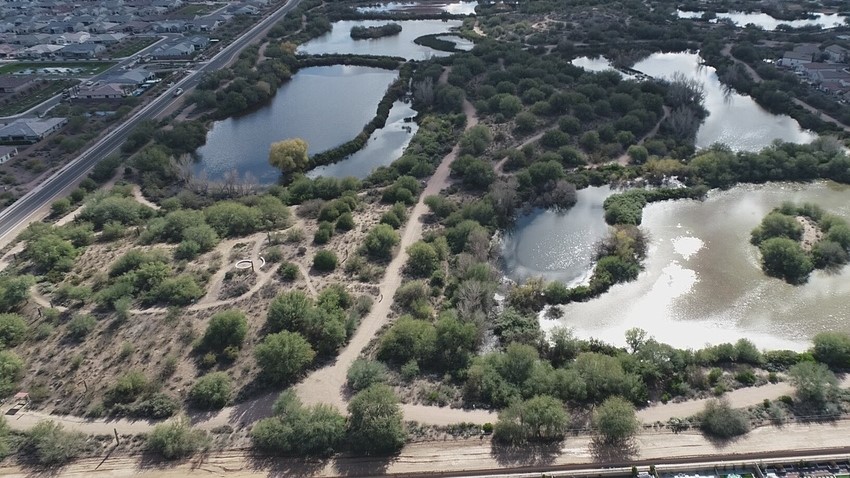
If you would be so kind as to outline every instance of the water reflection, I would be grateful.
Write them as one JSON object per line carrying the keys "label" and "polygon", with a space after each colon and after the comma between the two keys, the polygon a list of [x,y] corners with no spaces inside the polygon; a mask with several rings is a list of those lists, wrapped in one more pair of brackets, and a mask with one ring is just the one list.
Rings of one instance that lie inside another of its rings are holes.
{"label": "water reflection", "polygon": [[557,321],[545,320],[546,327],[562,324],[574,327],[580,336],[598,338],[620,344],[624,344],[624,331],[632,327],[641,327],[660,340],[681,346],[694,347],[749,338],[763,348],[805,349],[813,335],[824,330],[850,331],[850,267],[845,267],[837,274],[815,271],[807,284],[796,286],[765,276],[760,268],[756,248],[749,244],[749,233],[769,211],[784,201],[815,202],[830,212],[850,220],[850,189],[830,183],[804,185],[780,183],[756,186],[740,186],[727,191],[713,191],[705,202],[680,200],[651,204],[644,209],[643,228],[649,233],[650,245],[644,271],[636,281],[616,286],[599,298],[583,303],[574,303],[563,307],[564,318]]}
{"label": "water reflection", "polygon": [[373,39],[353,41],[350,37],[351,27],[358,26],[370,27],[384,25],[388,21],[367,20],[365,21],[340,21],[332,23],[332,31],[322,36],[309,41],[298,48],[299,53],[315,55],[322,54],[347,54],[393,56],[416,60],[422,60],[437,56],[447,56],[451,53],[437,51],[425,46],[418,45],[413,42],[416,38],[428,34],[448,33],[453,29],[462,25],[461,20],[414,20],[392,21],[402,26],[402,31],[398,35]]}
{"label": "water reflection", "polygon": [[310,171],[307,176],[313,178],[320,176],[342,178],[352,176],[361,179],[365,178],[377,167],[387,165],[399,158],[418,129],[418,125],[412,121],[404,121],[415,116],[416,112],[410,105],[401,101],[396,101],[391,109],[386,123],[384,127],[374,132],[364,148],[345,159],[336,163],[317,167]]}
{"label": "water reflection", "polygon": [[357,7],[355,10],[361,13],[388,12],[414,12],[419,13],[442,12],[457,15],[473,15],[478,4],[478,1],[462,1],[453,3],[439,2],[391,2],[373,5]]}
{"label": "water reflection", "polygon": [[[716,143],[724,143],[734,150],[757,151],[769,146],[776,138],[786,142],[807,143],[815,139],[816,135],[800,127],[796,120],[786,115],[775,115],[762,108],[751,97],[739,94],[725,84],[721,83],[714,68],[702,64],[699,55],[695,53],[679,52],[681,53],[656,53],[633,65],[634,69],[655,78],[669,78],[678,72],[703,84],[706,92],[705,106],[709,114],[698,130],[695,142],[697,148],[704,148]],[[579,57],[571,63],[590,71],[610,71],[614,69],[608,60],[603,57],[593,58]]]}
{"label": "water reflection", "polygon": [[[765,30],[772,31],[776,29],[779,25],[786,25],[794,28],[798,28],[816,26],[823,28],[833,28],[846,25],[845,21],[847,17],[837,14],[814,13],[816,19],[785,20],[781,20],[764,13],[754,13],[734,12],[720,13],[716,14],[717,19],[727,19],[732,21],[736,26],[741,27],[751,24],[755,25]],[[676,15],[680,18],[703,18],[704,12],[700,11],[687,11],[677,10]]]}
{"label": "water reflection", "polygon": [[512,280],[523,281],[531,277],[542,277],[548,280],[558,280],[566,283],[579,282],[586,279],[592,269],[592,259],[595,246],[606,234],[608,227],[604,220],[602,206],[604,200],[613,193],[607,185],[602,187],[590,187],[577,191],[577,204],[565,212],[539,209],[518,219],[513,230],[506,233],[502,241],[501,249],[505,272]]}
{"label": "water reflection", "polygon": [[206,144],[197,150],[198,162],[195,166],[195,174],[203,173],[215,181],[234,168],[242,175],[249,173],[263,183],[274,183],[279,177],[279,171],[268,164],[268,151],[272,142],[298,136],[308,142],[310,155],[336,146],[355,137],[375,114],[376,106],[389,86],[397,76],[398,72],[364,67],[337,65],[302,69],[280,88],[270,104],[246,115],[215,122],[208,134]]}

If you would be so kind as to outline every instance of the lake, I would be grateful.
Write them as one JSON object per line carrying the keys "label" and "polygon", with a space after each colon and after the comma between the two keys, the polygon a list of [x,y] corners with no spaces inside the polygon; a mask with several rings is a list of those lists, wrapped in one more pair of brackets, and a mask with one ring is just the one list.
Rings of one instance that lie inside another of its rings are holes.
{"label": "lake", "polygon": [[245,115],[215,122],[207,135],[207,143],[197,150],[196,175],[204,172],[212,180],[221,179],[224,174],[234,169],[242,175],[250,173],[262,184],[275,183],[280,175],[279,171],[268,164],[268,151],[273,142],[295,137],[304,138],[309,144],[309,154],[315,154],[339,145],[355,137],[374,116],[379,102],[388,87],[397,77],[397,72],[367,67],[336,65],[301,69],[289,82],[281,86],[269,104]]}
{"label": "lake", "polygon": [[298,53],[315,55],[324,54],[346,54],[392,56],[416,60],[423,60],[433,57],[447,56],[451,53],[438,51],[425,46],[418,45],[413,42],[416,38],[428,34],[450,33],[452,29],[463,25],[461,20],[413,20],[391,21],[402,26],[400,34],[392,36],[365,40],[351,40],[350,31],[353,26],[373,27],[387,24],[390,21],[378,20],[367,20],[365,21],[340,21],[332,23],[332,31],[305,43],[298,48]]}
{"label": "lake", "polygon": [[577,191],[577,204],[565,212],[540,209],[519,217],[513,229],[505,233],[502,239],[501,250],[504,271],[509,278],[521,282],[531,277],[543,277],[547,280],[557,280],[566,283],[580,282],[588,277],[592,269],[592,260],[596,245],[607,233],[608,227],[604,220],[602,205],[604,201],[612,192],[608,186],[590,187]]}
{"label": "lake", "polygon": [[376,167],[388,165],[400,157],[418,129],[418,124],[412,121],[405,121],[405,119],[414,117],[417,113],[410,105],[402,101],[396,101],[391,109],[386,123],[384,127],[374,132],[363,149],[340,161],[332,164],[316,167],[306,175],[311,178],[320,176],[342,178],[351,176],[361,179],[366,178]]}
{"label": "lake", "polygon": [[[848,17],[837,14],[814,13],[815,19],[785,20],[777,19],[765,13],[748,13],[732,11],[725,13],[716,13],[717,19],[730,19],[737,27],[743,27],[749,24],[755,25],[765,30],[771,31],[775,30],[780,25],[786,25],[797,28],[816,26],[823,28],[831,28],[846,25],[845,20]],[[680,18],[702,18],[704,12],[700,11],[687,11],[677,10],[676,15]]]}
{"label": "lake", "polygon": [[404,12],[427,13],[435,13],[444,12],[456,15],[474,15],[476,6],[478,5],[478,1],[462,1],[453,3],[439,2],[391,2],[373,5],[357,7],[356,11],[362,13],[367,13]]}
{"label": "lake", "polygon": [[[714,68],[702,64],[699,55],[695,53],[681,52],[679,53],[655,53],[634,65],[632,68],[654,78],[670,78],[678,72],[703,84],[705,89],[705,107],[709,113],[697,132],[695,143],[697,148],[704,148],[716,143],[724,143],[734,150],[757,151],[769,145],[776,139],[796,143],[809,143],[816,138],[816,134],[801,128],[797,121],[789,116],[772,114],[757,104],[751,97],[737,93],[721,83]],[[589,71],[601,71],[614,70],[608,60],[601,57],[593,58],[582,57],[575,59],[572,63]]]}
{"label": "lake", "polygon": [[[830,330],[850,332],[850,267],[844,267],[836,275],[816,270],[806,284],[797,287],[764,275],[760,267],[757,248],[749,244],[750,232],[768,212],[785,201],[812,202],[850,221],[850,188],[832,183],[819,182],[810,184],[777,183],[765,185],[742,185],[726,191],[712,191],[704,202],[689,200],[670,201],[651,204],[644,209],[642,228],[649,232],[650,246],[644,270],[636,281],[615,286],[608,292],[591,301],[563,306],[563,319],[543,321],[544,329],[563,324],[572,327],[580,337],[594,337],[617,344],[624,344],[624,332],[631,327],[643,328],[658,340],[682,347],[696,347],[748,338],[763,348],[804,350],[815,333]],[[584,223],[573,223],[575,229],[583,229]]]}

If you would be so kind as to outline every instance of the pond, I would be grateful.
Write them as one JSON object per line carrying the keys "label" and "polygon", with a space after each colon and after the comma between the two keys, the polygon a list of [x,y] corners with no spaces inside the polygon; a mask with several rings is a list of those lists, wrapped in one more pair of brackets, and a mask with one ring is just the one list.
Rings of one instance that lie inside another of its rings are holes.
{"label": "pond", "polygon": [[203,173],[212,180],[221,179],[225,173],[235,169],[241,175],[249,173],[262,184],[277,182],[280,172],[268,164],[268,154],[271,143],[296,136],[305,139],[309,145],[309,154],[314,154],[339,145],[355,137],[375,115],[377,105],[389,86],[397,77],[398,72],[366,67],[337,65],[302,69],[280,88],[270,104],[248,114],[215,122],[207,135],[207,143],[197,150],[196,174]]}
{"label": "pond", "polygon": [[[650,246],[644,270],[636,281],[618,285],[598,298],[582,303],[573,303],[562,307],[563,318],[543,321],[544,329],[560,324],[572,327],[580,337],[594,337],[617,344],[624,344],[624,332],[631,327],[643,328],[658,340],[682,347],[701,347],[708,343],[732,342],[746,337],[762,348],[804,350],[815,333],[829,330],[850,332],[850,267],[844,267],[836,275],[816,270],[805,285],[793,286],[781,280],[765,276],[760,267],[757,249],[749,243],[750,232],[768,212],[785,201],[812,202],[850,221],[850,188],[825,181],[806,185],[785,183],[739,186],[727,191],[712,191],[704,202],[685,200],[654,203],[644,209],[642,228],[649,234]],[[584,223],[573,223],[575,229],[586,227]]]}
{"label": "pond", "polygon": [[365,6],[357,7],[356,11],[362,13],[408,12],[423,13],[435,13],[444,12],[456,15],[473,15],[478,4],[478,1],[465,1],[448,3],[439,2],[392,2]]}
{"label": "pond", "polygon": [[817,135],[802,129],[794,119],[786,115],[775,115],[762,108],[751,97],[740,94],[722,84],[718,78],[715,69],[701,64],[700,56],[695,53],[656,53],[634,65],[634,69],[656,78],[670,78],[676,71],[705,85],[705,107],[710,113],[697,132],[696,141],[697,148],[704,148],[718,142],[726,144],[734,150],[756,151],[764,148],[777,139],[787,142],[806,143],[813,141]]}
{"label": "pond", "polygon": [[380,166],[386,166],[400,157],[418,129],[418,124],[412,121],[404,121],[417,115],[410,105],[402,101],[396,101],[391,109],[386,123],[384,127],[375,131],[364,148],[350,156],[336,163],[317,167],[310,171],[307,176],[311,178],[321,176],[341,178],[350,177],[365,178],[375,169]]}
{"label": "pond", "polygon": [[341,54],[374,55],[402,57],[411,60],[424,60],[432,57],[449,56],[449,52],[441,52],[428,47],[415,44],[414,40],[419,37],[428,34],[450,33],[452,29],[462,26],[462,20],[414,20],[392,21],[402,26],[402,30],[400,34],[392,36],[373,39],[353,41],[350,37],[351,27],[358,26],[370,27],[384,25],[389,21],[377,20],[367,20],[365,21],[340,21],[332,23],[332,31],[299,46],[298,53],[315,55],[322,54]]}
{"label": "pond", "polygon": [[587,279],[592,269],[592,260],[595,246],[606,234],[608,227],[604,220],[602,207],[604,200],[613,193],[607,185],[600,187],[590,187],[577,191],[577,204],[567,211],[561,212],[550,210],[538,209],[518,219],[513,230],[506,232],[502,239],[501,250],[504,270],[509,278],[521,282],[532,277],[543,277],[547,280],[557,280],[566,283],[577,283]]}
{"label": "pond", "polygon": [[[771,31],[776,29],[779,25],[786,25],[797,28],[816,26],[823,28],[831,28],[846,25],[845,20],[848,17],[837,14],[830,14],[818,13],[812,14],[817,18],[811,19],[787,20],[777,19],[765,13],[749,13],[732,11],[725,13],[716,13],[717,19],[730,19],[737,27],[744,27],[749,24],[755,25],[765,30]],[[676,15],[680,18],[702,18],[704,12],[700,11],[687,11],[677,10]]]}
{"label": "pond", "polygon": [[[705,89],[705,107],[709,113],[697,132],[695,143],[697,148],[704,148],[716,143],[724,143],[734,150],[757,151],[769,146],[776,138],[786,142],[807,143],[812,141],[817,137],[814,133],[802,129],[794,119],[786,115],[773,115],[757,104],[751,97],[737,93],[721,83],[714,68],[702,64],[699,55],[695,53],[679,52],[681,53],[655,53],[634,65],[633,69],[655,78],[669,78],[678,72],[703,84]],[[572,63],[589,71],[608,71],[613,69],[609,61],[603,57],[592,58],[582,57],[574,59]]]}

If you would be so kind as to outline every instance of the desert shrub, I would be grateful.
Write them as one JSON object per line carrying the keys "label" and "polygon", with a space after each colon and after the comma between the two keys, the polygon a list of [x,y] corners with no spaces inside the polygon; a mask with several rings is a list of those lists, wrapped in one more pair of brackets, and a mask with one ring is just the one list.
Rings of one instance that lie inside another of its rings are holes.
{"label": "desert shrub", "polygon": [[209,438],[205,431],[192,429],[187,420],[180,419],[172,422],[157,425],[147,437],[146,446],[148,450],[170,460],[188,456],[208,446]]}
{"label": "desert shrub", "polygon": [[231,397],[233,386],[232,381],[226,373],[222,372],[214,372],[205,375],[199,378],[192,387],[189,394],[189,398],[194,406],[201,409],[213,410],[222,408],[228,403]]}

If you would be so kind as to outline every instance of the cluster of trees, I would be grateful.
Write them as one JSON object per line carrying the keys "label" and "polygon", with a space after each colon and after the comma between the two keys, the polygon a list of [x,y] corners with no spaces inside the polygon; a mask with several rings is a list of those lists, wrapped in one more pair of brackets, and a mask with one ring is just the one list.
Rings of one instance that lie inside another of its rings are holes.
{"label": "cluster of trees", "polygon": [[388,166],[376,168],[364,182],[368,186],[380,186],[389,184],[403,176],[408,176],[418,179],[424,178],[432,174],[442,158],[450,151],[457,138],[457,132],[463,125],[465,117],[461,115],[450,116],[434,115],[426,115],[419,121],[419,128],[401,157]]}
{"label": "cluster of trees", "polygon": [[402,31],[402,26],[397,23],[388,23],[383,25],[366,27],[367,26],[355,26],[350,29],[350,37],[355,40],[373,39],[378,38],[397,35]]}
{"label": "cluster of trees", "polygon": [[398,401],[391,389],[385,385],[374,384],[355,394],[349,403],[349,416],[348,420],[334,407],[327,405],[304,406],[292,392],[283,392],[273,406],[274,416],[257,421],[251,432],[254,446],[269,453],[289,455],[311,455],[326,456],[345,448],[362,454],[388,454],[399,450],[407,438]]}
{"label": "cluster of trees", "polygon": [[361,317],[366,314],[371,306],[371,301],[364,297],[356,298],[347,292],[343,286],[336,284],[323,289],[315,301],[299,291],[285,292],[278,296],[270,305],[265,328],[269,333],[257,347],[255,353],[257,361],[267,378],[278,383],[285,383],[293,379],[309,365],[317,355],[328,356],[336,352],[347,340],[356,328]]}
{"label": "cluster of trees", "polygon": [[[799,206],[786,202],[766,216],[758,227],[751,232],[751,243],[759,247],[763,269],[768,276],[781,278],[792,284],[805,283],[813,269],[837,269],[846,264],[850,258],[850,226],[843,220],[835,216],[827,214],[817,205],[807,203]],[[802,218],[822,233],[823,237],[819,240],[815,237],[813,243],[802,244],[804,227],[796,218]]]}
{"label": "cluster of trees", "polygon": [[612,195],[604,201],[603,206],[606,222],[611,225],[630,225],[639,226],[642,221],[642,210],[649,203],[667,200],[691,198],[700,199],[705,196],[708,188],[698,187],[673,188],[635,189]]}
{"label": "cluster of trees", "polygon": [[119,303],[135,298],[140,299],[146,304],[162,303],[172,305],[187,305],[204,295],[198,276],[188,273],[174,274],[171,259],[166,251],[154,249],[147,251],[132,249],[113,263],[108,272],[109,279],[104,283],[95,285],[95,299],[99,304],[107,308],[117,308]]}
{"label": "cluster of trees", "polygon": [[833,139],[820,137],[811,143],[803,145],[777,142],[759,152],[734,151],[723,145],[715,145],[696,155],[688,163],[687,174],[689,182],[696,184],[703,184],[713,188],[727,188],[739,183],[762,183],[770,181],[828,179],[843,183],[850,183],[850,158],[844,153],[840,144]]}

